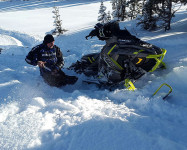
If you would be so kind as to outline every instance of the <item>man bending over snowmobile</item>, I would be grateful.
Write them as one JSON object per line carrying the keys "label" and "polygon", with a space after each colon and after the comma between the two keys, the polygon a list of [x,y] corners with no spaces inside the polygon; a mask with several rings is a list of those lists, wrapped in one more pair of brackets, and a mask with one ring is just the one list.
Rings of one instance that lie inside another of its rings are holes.
{"label": "man bending over snowmobile", "polygon": [[67,84],[74,84],[77,80],[77,78],[78,77],[65,75],[65,73],[60,69],[62,68],[64,64],[63,55],[61,51],[60,52],[60,48],[55,45],[54,44],[54,38],[51,34],[47,34],[44,38],[44,40],[42,44],[36,46],[30,51],[26,57],[25,61],[29,64],[34,65],[34,66],[38,65],[40,69],[40,73],[43,78],[45,82],[51,86],[55,86],[58,87],[63,86]]}

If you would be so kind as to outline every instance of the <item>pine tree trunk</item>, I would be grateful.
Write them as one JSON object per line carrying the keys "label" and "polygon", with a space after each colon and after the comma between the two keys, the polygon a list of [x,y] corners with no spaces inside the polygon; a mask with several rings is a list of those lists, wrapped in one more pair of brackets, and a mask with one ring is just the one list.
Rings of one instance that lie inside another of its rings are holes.
{"label": "pine tree trunk", "polygon": [[168,9],[166,21],[165,31],[168,30],[170,30],[171,26],[172,10],[172,0],[166,0],[167,2],[167,9]]}

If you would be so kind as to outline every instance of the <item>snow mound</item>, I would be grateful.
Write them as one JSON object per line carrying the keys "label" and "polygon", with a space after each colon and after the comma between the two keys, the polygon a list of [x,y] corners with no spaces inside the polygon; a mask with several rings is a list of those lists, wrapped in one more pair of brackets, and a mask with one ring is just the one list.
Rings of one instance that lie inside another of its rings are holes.
{"label": "snow mound", "polygon": [[0,47],[1,45],[6,46],[23,46],[22,42],[15,38],[8,35],[6,35],[0,34]]}

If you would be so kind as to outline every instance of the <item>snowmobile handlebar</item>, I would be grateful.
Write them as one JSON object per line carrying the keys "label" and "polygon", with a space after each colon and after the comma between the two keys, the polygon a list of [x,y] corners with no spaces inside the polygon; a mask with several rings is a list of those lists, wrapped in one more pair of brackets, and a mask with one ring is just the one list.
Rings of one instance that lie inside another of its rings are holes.
{"label": "snowmobile handlebar", "polygon": [[[87,41],[89,36],[90,37],[88,34],[85,38],[86,38]],[[92,35],[90,39],[93,37]]]}
{"label": "snowmobile handlebar", "polygon": [[91,38],[98,35],[98,31],[95,29],[93,30],[89,33],[90,34],[85,37],[88,41],[88,37],[92,37]]}

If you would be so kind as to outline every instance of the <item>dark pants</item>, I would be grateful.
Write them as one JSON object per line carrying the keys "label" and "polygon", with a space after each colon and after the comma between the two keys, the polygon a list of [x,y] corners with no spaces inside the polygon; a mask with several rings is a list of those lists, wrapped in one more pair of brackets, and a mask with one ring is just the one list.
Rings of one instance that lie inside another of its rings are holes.
{"label": "dark pants", "polygon": [[48,85],[53,86],[59,87],[64,86],[68,84],[74,84],[77,80],[78,78],[75,76],[71,76],[65,75],[65,73],[61,70],[60,70],[56,73],[55,74],[51,72],[45,71],[41,69],[40,70],[41,76],[42,76],[44,80]]}

